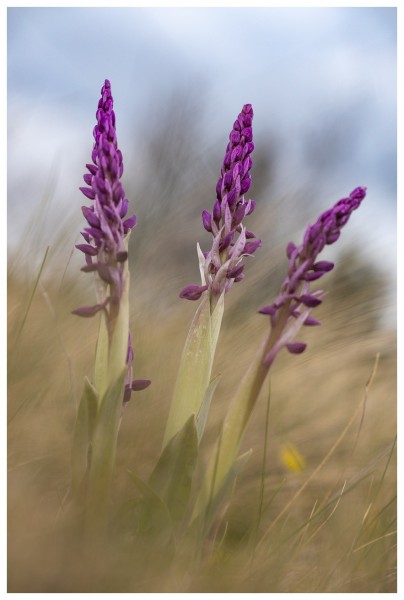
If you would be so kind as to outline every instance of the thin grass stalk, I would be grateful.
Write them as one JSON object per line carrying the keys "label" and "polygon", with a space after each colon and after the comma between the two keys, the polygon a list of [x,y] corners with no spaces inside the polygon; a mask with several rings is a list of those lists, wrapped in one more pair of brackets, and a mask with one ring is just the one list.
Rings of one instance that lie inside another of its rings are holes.
{"label": "thin grass stalk", "polygon": [[291,499],[278,514],[266,531],[262,537],[257,547],[260,548],[274,527],[291,506],[302,493],[313,479],[314,479],[329,460],[344,438],[352,426],[367,400],[369,390],[376,374],[379,362],[380,355],[379,352],[376,356],[373,368],[365,387],[365,393],[348,422],[324,458],[300,487]]}
{"label": "thin grass stalk", "polygon": [[269,418],[271,394],[270,380],[269,383],[269,388],[267,397],[265,421],[263,452],[261,468],[260,488],[258,508],[256,522],[253,534],[251,562],[253,562],[255,555],[255,550],[257,542],[259,529],[260,527],[263,511],[265,488],[265,484],[267,464],[267,450],[268,444],[269,422]]}
{"label": "thin grass stalk", "polygon": [[44,256],[39,269],[38,274],[35,280],[33,288],[31,293],[22,319],[19,327],[17,331],[15,343],[18,343],[26,322],[37,288],[45,265],[50,248],[50,246],[47,246]]}

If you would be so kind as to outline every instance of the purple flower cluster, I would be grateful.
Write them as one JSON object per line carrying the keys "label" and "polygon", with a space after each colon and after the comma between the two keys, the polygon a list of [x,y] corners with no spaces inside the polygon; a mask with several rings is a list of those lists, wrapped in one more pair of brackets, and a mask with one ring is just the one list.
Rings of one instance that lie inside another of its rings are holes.
{"label": "purple flower cluster", "polygon": [[204,291],[210,289],[213,294],[219,296],[223,291],[227,292],[234,283],[241,281],[244,277],[242,260],[244,256],[252,255],[261,244],[260,240],[255,239],[255,234],[245,229],[242,223],[243,219],[254,211],[255,205],[254,200],[245,200],[244,196],[251,186],[251,177],[250,173],[252,165],[251,154],[254,148],[252,129],[253,110],[251,104],[245,104],[233,126],[230,136],[216,189],[217,198],[214,204],[212,213],[204,210],[202,214],[203,227],[214,237],[211,250],[204,254],[203,268],[205,284],[200,286],[192,285],[187,286],[180,292],[180,297],[191,300],[198,300]]}
{"label": "purple flower cluster", "polygon": [[[340,235],[342,227],[347,223],[352,212],[359,207],[366,194],[366,187],[357,187],[349,196],[338,201],[333,207],[322,214],[314,225],[310,225],[306,230],[302,245],[297,247],[293,242],[289,243],[286,251],[289,262],[288,274],[281,286],[280,294],[273,303],[260,309],[259,313],[270,316],[273,332],[277,326],[281,329],[279,339],[266,358],[266,362],[272,362],[276,353],[281,347],[286,346],[291,353],[302,353],[306,347],[306,343],[290,341],[302,325],[311,326],[320,325],[320,322],[309,316],[312,309],[320,304],[325,293],[321,290],[310,292],[310,284],[334,268],[334,263],[326,261],[317,261],[318,256],[325,246],[335,243]],[[293,323],[286,331],[286,324]]]}
{"label": "purple flower cluster", "polygon": [[80,187],[81,192],[92,201],[92,206],[82,206],[83,214],[88,224],[81,233],[86,243],[75,245],[85,254],[86,264],[81,271],[88,272],[96,271],[102,280],[109,285],[110,295],[99,304],[91,307],[80,307],[73,313],[82,316],[92,316],[109,305],[111,318],[117,313],[124,286],[123,273],[123,264],[127,259],[128,254],[124,242],[124,236],[136,225],[136,217],[133,215],[127,218],[128,204],[123,187],[120,181],[123,171],[122,153],[118,148],[110,81],[105,80],[96,112],[97,123],[93,133],[95,141],[92,153],[93,164],[86,164],[88,171],[83,177],[88,187]]}

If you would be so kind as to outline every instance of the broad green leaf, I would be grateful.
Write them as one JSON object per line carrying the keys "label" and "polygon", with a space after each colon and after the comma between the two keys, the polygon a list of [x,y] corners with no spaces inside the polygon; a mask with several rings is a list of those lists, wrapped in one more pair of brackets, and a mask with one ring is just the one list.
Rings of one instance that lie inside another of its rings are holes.
{"label": "broad green leaf", "polygon": [[223,506],[223,503],[228,500],[233,487],[234,482],[252,453],[252,448],[250,450],[239,456],[232,464],[215,495],[210,498],[208,502],[206,511],[204,516],[202,516],[203,520],[203,526],[206,533],[208,532],[214,520],[218,515]]}
{"label": "broad green leaf", "polygon": [[230,406],[222,427],[221,434],[210,459],[197,501],[194,512],[194,516],[204,511],[209,497],[215,497],[231,469],[236,458],[241,440],[268,371],[268,367],[263,364],[263,349],[261,349],[246,374]]}
{"label": "broad green leaf", "polygon": [[142,497],[141,501],[134,501],[134,506],[137,510],[137,522],[134,524],[136,533],[153,537],[158,536],[160,543],[171,540],[173,528],[169,509],[162,499],[149,484],[140,479],[135,473],[128,471],[132,480]]}
{"label": "broad green leaf", "polygon": [[183,351],[181,359],[163,442],[164,448],[171,438],[181,429],[192,414],[198,414],[210,381],[213,361],[214,357],[224,309],[224,294],[220,297],[211,315],[210,296],[206,293],[197,310],[191,325]]}
{"label": "broad green leaf", "polygon": [[215,476],[213,492],[215,494],[221,486],[237,455],[241,439],[243,435],[253,409],[255,405],[269,368],[262,364],[262,352],[260,351],[241,383],[239,389],[230,406],[223,425],[220,440],[218,455],[215,461],[216,474]]}
{"label": "broad green leaf", "polygon": [[149,484],[159,495],[165,502],[170,511],[173,521],[177,523],[183,519],[187,508],[191,492],[192,482],[198,454],[198,437],[196,428],[194,415],[191,416],[180,431],[171,439],[164,449],[149,479]]}
{"label": "broad green leaf", "polygon": [[196,427],[198,435],[198,442],[200,443],[204,432],[212,398],[219,383],[221,378],[221,373],[212,379],[206,391],[202,404],[198,413],[196,417]]}
{"label": "broad green leaf", "polygon": [[78,493],[88,468],[89,452],[89,446],[91,442],[97,412],[98,400],[98,396],[97,392],[86,376],[85,378],[82,394],[79,404],[74,430],[72,454],[72,491],[75,497]]}
{"label": "broad green leaf", "polygon": [[102,523],[106,513],[108,502],[110,483],[114,466],[119,425],[122,406],[126,369],[124,369],[118,379],[110,385],[100,404],[95,425],[92,442],[92,455],[88,489],[88,525],[90,529],[99,527]]}

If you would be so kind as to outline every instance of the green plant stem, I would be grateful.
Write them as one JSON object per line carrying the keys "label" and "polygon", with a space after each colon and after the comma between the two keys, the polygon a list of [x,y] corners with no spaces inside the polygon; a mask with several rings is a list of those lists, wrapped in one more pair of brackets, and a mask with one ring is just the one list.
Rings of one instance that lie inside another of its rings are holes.
{"label": "green plant stem", "polygon": [[265,359],[278,340],[283,331],[289,316],[289,304],[285,304],[279,315],[276,325],[272,328],[250,366],[231,404],[227,415],[223,424],[219,439],[213,452],[195,507],[193,517],[195,518],[206,511],[206,506],[210,504],[212,499],[218,492],[221,487],[237,456],[241,440],[269,370],[272,363],[267,363]]}

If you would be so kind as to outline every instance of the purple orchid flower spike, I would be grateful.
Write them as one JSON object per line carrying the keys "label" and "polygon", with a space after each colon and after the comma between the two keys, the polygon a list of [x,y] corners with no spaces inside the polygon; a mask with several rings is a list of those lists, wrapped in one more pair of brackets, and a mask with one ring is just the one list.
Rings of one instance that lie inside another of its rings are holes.
{"label": "purple orchid flower spike", "polygon": [[89,225],[80,233],[86,242],[75,246],[85,254],[86,265],[81,269],[85,272],[97,272],[100,278],[109,288],[109,296],[93,307],[82,307],[72,312],[80,316],[92,316],[101,310],[107,310],[109,323],[113,323],[117,315],[124,285],[124,263],[129,256],[124,241],[125,235],[137,224],[135,215],[127,217],[128,203],[120,179],[123,173],[122,154],[118,147],[116,132],[115,116],[110,82],[105,79],[96,114],[97,122],[93,133],[95,142],[92,153],[92,164],[86,164],[88,171],[83,177],[88,187],[79,188],[85,196],[92,201],[91,206],[82,206],[82,212]]}
{"label": "purple orchid flower spike", "polygon": [[286,347],[288,351],[294,354],[302,353],[306,347],[305,343],[292,341],[302,326],[317,326],[321,323],[310,316],[312,309],[321,304],[324,294],[322,290],[311,291],[311,283],[319,279],[334,268],[334,263],[327,261],[317,261],[318,256],[326,245],[334,244],[339,237],[343,226],[347,223],[352,212],[358,208],[366,195],[366,187],[357,187],[349,196],[338,201],[333,207],[322,214],[314,225],[310,225],[306,230],[302,244],[297,247],[292,242],[288,244],[286,251],[289,262],[288,274],[281,286],[280,294],[272,304],[261,308],[259,312],[270,317],[272,332],[276,341],[269,350],[264,360],[265,365],[270,366],[281,348]]}
{"label": "purple orchid flower spike", "polygon": [[205,279],[201,286],[191,285],[185,287],[180,293],[180,297],[191,300],[198,300],[205,291],[209,290],[211,294],[217,298],[224,292],[228,291],[234,283],[241,281],[244,277],[242,260],[244,256],[252,255],[261,245],[261,240],[254,240],[255,234],[246,230],[243,224],[243,219],[254,211],[255,205],[254,200],[246,200],[244,196],[248,191],[251,185],[251,177],[250,173],[252,165],[251,154],[254,148],[252,128],[253,110],[251,104],[245,104],[231,131],[216,190],[217,197],[211,213],[205,210],[202,214],[203,227],[214,237],[211,250],[204,254],[200,253],[201,270]]}

